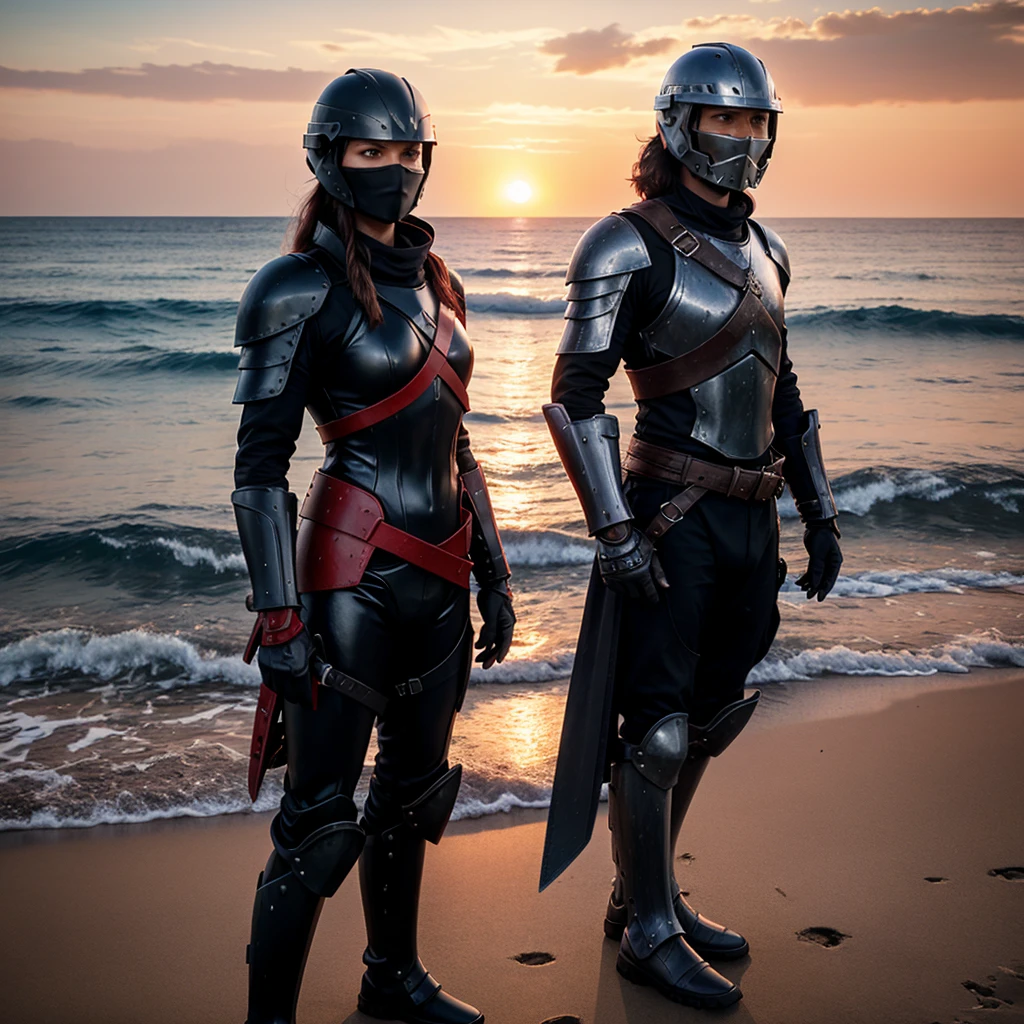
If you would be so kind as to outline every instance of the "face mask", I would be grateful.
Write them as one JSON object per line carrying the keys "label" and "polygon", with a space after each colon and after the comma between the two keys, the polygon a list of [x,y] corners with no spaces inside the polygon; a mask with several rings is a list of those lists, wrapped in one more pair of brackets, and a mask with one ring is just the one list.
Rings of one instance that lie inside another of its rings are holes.
{"label": "face mask", "polygon": [[411,170],[400,164],[391,164],[385,167],[362,169],[345,167],[342,172],[352,194],[354,209],[382,223],[395,223],[403,219],[417,204],[425,176],[424,170]]}

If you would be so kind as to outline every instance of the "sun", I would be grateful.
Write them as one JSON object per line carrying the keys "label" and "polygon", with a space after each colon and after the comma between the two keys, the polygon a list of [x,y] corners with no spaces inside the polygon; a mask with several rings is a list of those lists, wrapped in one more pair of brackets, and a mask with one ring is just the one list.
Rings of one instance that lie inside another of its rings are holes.
{"label": "sun", "polygon": [[531,199],[533,195],[533,190],[529,183],[523,180],[517,180],[512,182],[506,187],[505,192],[506,198],[515,203],[520,204],[525,203]]}

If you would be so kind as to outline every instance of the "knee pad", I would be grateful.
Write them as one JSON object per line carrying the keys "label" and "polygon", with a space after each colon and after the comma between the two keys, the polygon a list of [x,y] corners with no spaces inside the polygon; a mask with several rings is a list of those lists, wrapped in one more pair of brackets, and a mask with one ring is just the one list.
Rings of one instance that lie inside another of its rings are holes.
{"label": "knee pad", "polygon": [[748,723],[753,714],[761,695],[761,690],[755,690],[752,696],[729,704],[719,710],[705,726],[699,727],[690,725],[691,752],[700,752],[708,756],[719,756],[739,734]]}
{"label": "knee pad", "polygon": [[356,822],[356,809],[353,801],[343,794],[337,794],[308,807],[295,806],[290,794],[286,793],[281,810],[271,822],[271,838],[276,851],[286,861],[297,878],[316,895],[327,897],[333,896],[359,857],[365,841],[365,832]]}
{"label": "knee pad", "polygon": [[625,758],[631,762],[641,776],[661,789],[668,790],[675,786],[688,749],[688,720],[686,714],[676,713],[667,716],[653,725],[640,744],[622,744]]}
{"label": "knee pad", "polygon": [[456,765],[449,769],[445,763],[443,773],[426,786],[420,793],[408,802],[401,802],[395,815],[399,820],[382,821],[385,816],[379,810],[396,800],[379,795],[380,786],[367,802],[367,812],[363,822],[366,831],[373,833],[389,831],[395,828],[402,828],[408,835],[425,839],[435,844],[440,841],[451,815],[461,783],[462,765]]}

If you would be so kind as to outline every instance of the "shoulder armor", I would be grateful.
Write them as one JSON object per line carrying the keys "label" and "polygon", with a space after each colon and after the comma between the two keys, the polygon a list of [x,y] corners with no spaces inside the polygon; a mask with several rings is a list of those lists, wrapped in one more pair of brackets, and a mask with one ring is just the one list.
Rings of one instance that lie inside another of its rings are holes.
{"label": "shoulder armor", "polygon": [[239,304],[234,345],[242,348],[239,366],[240,375],[233,400],[236,404],[273,397],[284,389],[304,323],[321,309],[330,287],[330,280],[318,263],[309,254],[289,254],[271,261],[257,272],[246,287]]}
{"label": "shoulder armor", "polygon": [[779,268],[782,277],[783,289],[787,286],[791,278],[790,262],[786,245],[775,231],[756,221],[750,219],[750,223],[754,228],[764,244],[766,253]]}
{"label": "shoulder armor", "polygon": [[574,250],[566,277],[568,306],[565,315],[567,322],[557,354],[603,351],[609,347],[620,304],[632,273],[650,266],[651,260],[645,244],[637,229],[625,218],[617,214],[612,214],[595,223],[582,237]]}
{"label": "shoulder armor", "polygon": [[571,259],[566,278],[566,284],[600,279],[632,272],[650,266],[651,261],[644,242],[636,228],[625,218],[617,214],[611,214],[591,226],[578,242]]}

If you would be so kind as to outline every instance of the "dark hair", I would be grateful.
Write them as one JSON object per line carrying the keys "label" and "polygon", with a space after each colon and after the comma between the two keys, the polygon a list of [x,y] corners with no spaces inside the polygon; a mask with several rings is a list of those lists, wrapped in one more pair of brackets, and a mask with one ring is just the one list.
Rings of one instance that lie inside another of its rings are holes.
{"label": "dark hair", "polygon": [[[333,198],[318,181],[300,205],[289,227],[283,248],[287,252],[306,252],[312,248],[317,224],[321,222],[337,228],[346,248],[346,272],[349,284],[357,303],[363,311],[371,331],[383,323],[383,316],[375,287],[370,274],[370,257],[365,247],[358,239],[351,210]],[[466,309],[464,299],[455,289],[444,261],[433,252],[429,252],[424,268],[427,282],[441,303],[452,308],[461,322],[466,325]]]}
{"label": "dark hair", "polygon": [[663,145],[660,135],[656,134],[645,143],[632,169],[631,184],[642,200],[657,198],[670,193],[680,184],[682,164]]}

